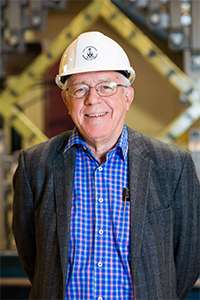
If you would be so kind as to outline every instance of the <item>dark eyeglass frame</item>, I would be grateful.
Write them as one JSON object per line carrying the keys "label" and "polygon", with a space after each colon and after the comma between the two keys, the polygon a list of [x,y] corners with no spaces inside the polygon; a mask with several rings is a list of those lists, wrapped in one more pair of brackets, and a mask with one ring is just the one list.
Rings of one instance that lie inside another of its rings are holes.
{"label": "dark eyeglass frame", "polygon": [[[120,87],[122,87],[127,88],[131,86],[131,84],[125,84],[117,83],[113,81],[102,81],[93,86],[88,85],[90,84],[84,83],[76,83],[70,86],[65,88],[65,90],[68,94],[70,96],[74,99],[82,99],[86,97],[89,93],[91,88],[95,88],[97,94],[101,97],[108,97],[113,95],[117,92],[117,88]],[[81,95],[79,96],[75,95],[75,93],[69,91],[75,86],[79,86],[85,89],[85,92]],[[102,86],[105,85],[108,84],[107,88],[108,87],[110,87],[110,90],[108,94],[107,95],[101,92],[100,87],[104,87]]]}

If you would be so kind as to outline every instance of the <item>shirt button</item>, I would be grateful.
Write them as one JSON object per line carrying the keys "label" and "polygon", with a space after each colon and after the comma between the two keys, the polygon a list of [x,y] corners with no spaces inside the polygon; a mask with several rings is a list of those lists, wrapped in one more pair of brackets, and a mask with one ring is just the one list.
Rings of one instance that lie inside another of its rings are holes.
{"label": "shirt button", "polygon": [[97,169],[100,171],[104,170],[103,169],[101,166]]}
{"label": "shirt button", "polygon": [[102,262],[100,260],[98,263],[98,267],[101,268],[102,266]]}
{"label": "shirt button", "polygon": [[103,202],[103,198],[99,198],[99,202],[102,203]]}
{"label": "shirt button", "polygon": [[100,236],[101,235],[103,234],[103,230],[101,228],[99,231]]}

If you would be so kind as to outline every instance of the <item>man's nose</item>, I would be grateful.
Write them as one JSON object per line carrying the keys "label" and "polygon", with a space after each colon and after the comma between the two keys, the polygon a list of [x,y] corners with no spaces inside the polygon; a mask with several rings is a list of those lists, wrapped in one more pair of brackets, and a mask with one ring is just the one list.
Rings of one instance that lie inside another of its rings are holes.
{"label": "man's nose", "polygon": [[101,101],[101,97],[98,94],[95,88],[96,87],[90,87],[90,88],[85,98],[85,105],[92,105],[100,102]]}

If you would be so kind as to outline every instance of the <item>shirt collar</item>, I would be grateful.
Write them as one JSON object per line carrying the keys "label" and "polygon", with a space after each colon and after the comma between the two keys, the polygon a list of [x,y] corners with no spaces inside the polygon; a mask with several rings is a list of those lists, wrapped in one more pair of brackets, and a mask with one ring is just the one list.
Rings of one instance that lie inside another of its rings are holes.
{"label": "shirt collar", "polygon": [[120,149],[121,149],[121,154],[122,152],[123,159],[126,159],[128,151],[128,130],[126,125],[124,125],[123,129],[117,144],[116,147]]}
{"label": "shirt collar", "polygon": [[[78,131],[77,128],[74,128],[67,142],[65,147],[64,152],[67,152],[71,147],[76,146],[78,145],[83,147],[85,150],[89,150],[90,153],[90,150],[87,145],[87,144]],[[128,151],[128,130],[126,125],[124,125],[122,132],[116,145],[111,151],[116,151],[118,148],[124,160],[126,158]]]}

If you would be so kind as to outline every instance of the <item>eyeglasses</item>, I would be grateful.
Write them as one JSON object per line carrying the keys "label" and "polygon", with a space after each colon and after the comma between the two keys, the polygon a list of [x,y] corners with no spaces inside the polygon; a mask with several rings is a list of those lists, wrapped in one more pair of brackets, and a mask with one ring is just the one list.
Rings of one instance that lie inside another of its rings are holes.
{"label": "eyeglasses", "polygon": [[85,83],[77,83],[70,86],[66,88],[66,93],[67,91],[68,95],[75,99],[80,99],[85,97],[88,95],[91,88],[95,88],[96,91],[99,96],[104,97],[108,97],[114,95],[117,91],[118,87],[124,87],[126,88],[130,86],[131,85],[119,84],[118,83],[111,81],[103,81],[105,82],[100,82],[94,86],[91,86]]}

